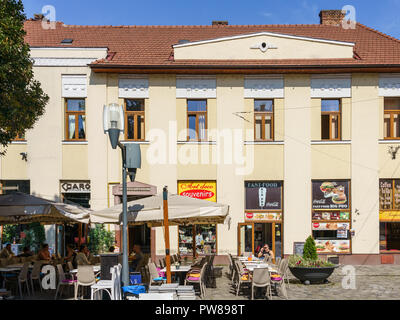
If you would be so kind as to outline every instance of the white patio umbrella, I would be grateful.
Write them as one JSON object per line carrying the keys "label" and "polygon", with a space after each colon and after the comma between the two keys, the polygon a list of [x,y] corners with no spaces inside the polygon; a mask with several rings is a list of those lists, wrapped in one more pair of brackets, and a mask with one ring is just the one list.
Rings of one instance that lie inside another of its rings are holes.
{"label": "white patio umbrella", "polygon": [[[228,205],[172,194],[168,194],[168,220],[170,225],[201,224],[221,224],[230,220],[229,214],[229,207]],[[159,194],[150,197],[128,202],[128,221],[129,225],[134,225],[147,224],[154,227],[163,226],[163,195]],[[99,223],[120,224],[122,217],[122,204],[109,208],[90,212],[90,219],[91,223]]]}
{"label": "white patio umbrella", "polygon": [[39,222],[43,224],[83,223],[89,223],[89,214],[90,210],[77,205],[53,202],[49,200],[22,193],[14,193],[6,195],[0,195],[0,225],[13,224],[26,224],[34,222]]}

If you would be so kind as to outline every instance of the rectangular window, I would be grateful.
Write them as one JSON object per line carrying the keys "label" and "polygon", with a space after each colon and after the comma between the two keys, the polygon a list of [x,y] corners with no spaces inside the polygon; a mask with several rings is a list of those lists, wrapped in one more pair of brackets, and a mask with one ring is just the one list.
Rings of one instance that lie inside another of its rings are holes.
{"label": "rectangular window", "polygon": [[254,100],[254,128],[255,140],[263,140],[270,141],[274,139],[273,131],[274,111],[274,105],[273,100]]}
{"label": "rectangular window", "polygon": [[321,140],[341,140],[341,104],[340,99],[321,99]]}
{"label": "rectangular window", "polygon": [[188,136],[188,140],[202,141],[206,140],[207,136],[206,132],[207,128],[207,100],[187,100],[187,116]]}
{"label": "rectangular window", "polygon": [[85,99],[65,99],[65,109],[66,117],[65,115],[66,123],[66,140],[86,140],[85,109]]}
{"label": "rectangular window", "polygon": [[125,139],[128,140],[142,141],[145,140],[145,119],[144,100],[126,99],[125,102]]}
{"label": "rectangular window", "polygon": [[384,139],[396,139],[400,138],[400,98],[385,98],[384,103]]}

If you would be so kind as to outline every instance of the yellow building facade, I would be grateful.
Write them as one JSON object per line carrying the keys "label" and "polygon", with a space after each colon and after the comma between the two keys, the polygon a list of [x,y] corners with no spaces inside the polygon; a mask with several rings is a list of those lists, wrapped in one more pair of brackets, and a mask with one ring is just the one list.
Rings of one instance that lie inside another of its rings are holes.
{"label": "yellow building facade", "polygon": [[[91,209],[103,209],[117,203],[113,188],[122,182],[120,150],[113,150],[103,130],[102,119],[103,105],[118,103],[128,110],[130,104],[135,103],[127,123],[131,121],[132,137],[121,135],[123,143],[140,143],[143,167],[137,171],[136,181],[156,188],[159,193],[165,185],[173,193],[178,193],[179,183],[189,182],[201,189],[200,182],[212,182],[215,201],[230,205],[230,223],[205,228],[201,245],[214,241],[211,250],[219,256],[254,251],[265,242],[280,256],[294,254],[296,243],[304,242],[310,234],[315,237],[319,254],[339,255],[342,262],[380,263],[381,255],[397,252],[397,244],[391,239],[393,248],[387,248],[387,227],[379,215],[383,213],[381,184],[384,179],[394,181],[386,190],[395,198],[396,179],[400,179],[399,157],[394,159],[388,151],[400,146],[400,139],[395,133],[397,120],[387,116],[393,98],[400,97],[400,75],[394,72],[353,69],[332,71],[327,66],[307,72],[307,62],[293,70],[251,69],[235,69],[235,62],[265,59],[265,53],[270,60],[311,59],[353,59],[354,42],[275,33],[267,30],[253,34],[244,32],[233,36],[222,36],[209,40],[186,42],[172,46],[175,62],[197,60],[199,65],[211,59],[228,61],[217,71],[182,68],[165,72],[137,68],[133,70],[120,66],[110,69],[97,67],[92,62],[108,58],[108,47],[31,47],[35,75],[50,98],[45,114],[25,135],[25,139],[12,142],[7,149],[7,154],[0,159],[0,181],[29,181],[31,193],[50,199],[60,197],[72,201],[87,193]],[[156,255],[164,255],[164,237],[162,228],[154,228],[151,232],[152,251]],[[171,226],[171,253],[189,249],[180,243],[186,230]],[[84,101],[84,113],[68,113],[68,102],[71,98]],[[21,153],[27,153],[27,161],[21,159]],[[234,72],[226,72],[229,62]],[[390,223],[398,220],[396,212]],[[264,51],[263,42],[271,46]],[[193,138],[188,128],[194,128]]]}

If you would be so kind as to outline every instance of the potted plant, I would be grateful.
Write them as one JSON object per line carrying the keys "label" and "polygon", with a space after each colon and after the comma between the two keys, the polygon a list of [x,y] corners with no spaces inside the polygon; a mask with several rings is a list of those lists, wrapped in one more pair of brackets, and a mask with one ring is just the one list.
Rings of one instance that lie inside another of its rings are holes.
{"label": "potted plant", "polygon": [[311,235],[306,240],[303,251],[303,256],[294,255],[289,258],[289,268],[292,274],[304,284],[317,283],[326,282],[329,277],[333,272],[338,265],[333,264],[325,260],[318,258],[315,242]]}

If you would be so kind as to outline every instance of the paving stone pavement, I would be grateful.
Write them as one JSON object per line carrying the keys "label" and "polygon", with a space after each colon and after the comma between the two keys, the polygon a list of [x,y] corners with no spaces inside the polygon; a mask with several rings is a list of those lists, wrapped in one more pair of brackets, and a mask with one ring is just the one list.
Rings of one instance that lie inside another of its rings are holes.
{"label": "paving stone pavement", "polygon": [[[289,286],[286,285],[289,300],[378,300],[383,299],[400,300],[400,265],[381,265],[369,266],[363,265],[363,266],[341,266],[335,269],[334,273],[330,276],[326,284],[320,284],[304,285],[290,274],[289,278],[290,282]],[[228,276],[228,267],[224,266],[221,277],[217,278],[217,288],[206,288],[205,300],[249,300],[252,292],[248,289],[241,290],[240,296],[236,296],[234,289],[231,285]],[[352,267],[354,267],[355,273],[354,283],[355,289],[350,288],[346,289],[342,283],[348,288],[351,283],[346,275]],[[272,300],[279,300],[284,299],[282,294],[277,295],[273,293]]]}

